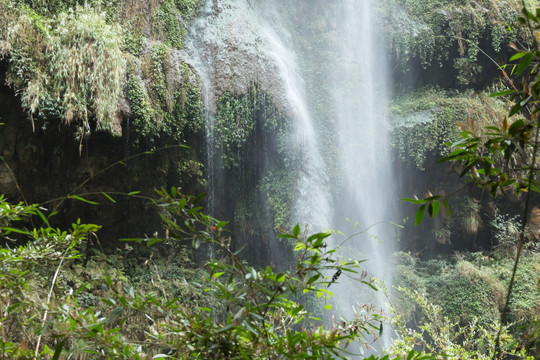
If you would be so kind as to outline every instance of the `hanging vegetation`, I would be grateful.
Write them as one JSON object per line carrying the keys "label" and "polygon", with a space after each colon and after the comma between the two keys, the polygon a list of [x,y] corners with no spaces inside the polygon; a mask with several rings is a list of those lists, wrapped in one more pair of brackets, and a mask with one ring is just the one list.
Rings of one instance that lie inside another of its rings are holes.
{"label": "hanging vegetation", "polygon": [[9,64],[6,82],[21,94],[22,105],[32,116],[61,118],[67,123],[77,123],[81,137],[90,130],[90,120],[95,119],[97,129],[103,129],[118,134],[120,130],[115,119],[124,79],[125,61],[121,48],[122,40],[122,32],[119,26],[106,24],[104,13],[100,13],[90,7],[79,7],[60,13],[53,18],[43,17],[29,7],[2,4],[0,10],[4,13],[8,12],[13,15],[3,19],[0,43],[0,56],[8,60]]}

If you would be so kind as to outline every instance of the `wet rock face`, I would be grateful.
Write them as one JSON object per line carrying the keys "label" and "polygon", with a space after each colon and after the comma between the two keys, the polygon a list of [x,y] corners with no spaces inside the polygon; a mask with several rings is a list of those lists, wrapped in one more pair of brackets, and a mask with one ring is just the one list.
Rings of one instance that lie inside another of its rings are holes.
{"label": "wet rock face", "polygon": [[261,9],[254,1],[244,0],[237,1],[225,0],[208,1],[200,18],[195,22],[190,31],[190,38],[186,45],[185,57],[187,61],[201,72],[201,79],[207,93],[207,103],[211,111],[215,110],[215,100],[221,96],[225,91],[238,95],[246,94],[252,84],[258,84],[262,90],[271,92],[274,96],[275,105],[281,110],[287,109],[282,82],[279,76],[278,67],[271,53],[268,39],[264,30],[265,21],[262,16],[261,11],[272,11],[268,9]]}

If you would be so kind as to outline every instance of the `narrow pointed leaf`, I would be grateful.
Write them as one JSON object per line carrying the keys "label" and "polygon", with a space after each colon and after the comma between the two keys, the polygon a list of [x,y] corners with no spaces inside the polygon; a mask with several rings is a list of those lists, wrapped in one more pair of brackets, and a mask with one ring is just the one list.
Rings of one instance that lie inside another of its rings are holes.
{"label": "narrow pointed leaf", "polygon": [[68,198],[74,199],[80,201],[90,204],[94,205],[98,205],[98,203],[97,202],[88,200],[80,196],[74,195],[69,195]]}
{"label": "narrow pointed leaf", "polygon": [[426,205],[424,204],[423,206],[422,204],[416,213],[415,220],[415,226],[418,226],[422,220],[425,214]]}
{"label": "narrow pointed leaf", "polygon": [[117,203],[116,202],[112,197],[107,194],[107,193],[104,192],[101,194],[113,203]]}

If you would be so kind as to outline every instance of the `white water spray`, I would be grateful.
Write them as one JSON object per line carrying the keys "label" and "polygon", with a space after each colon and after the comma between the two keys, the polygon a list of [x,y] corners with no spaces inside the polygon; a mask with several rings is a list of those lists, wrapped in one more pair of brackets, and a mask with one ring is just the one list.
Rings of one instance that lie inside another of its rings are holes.
{"label": "white water spray", "polygon": [[[392,254],[394,250],[395,234],[393,226],[389,223],[396,218],[394,208],[396,200],[391,169],[391,159],[388,141],[387,107],[388,85],[385,56],[382,39],[376,37],[374,19],[374,2],[370,0],[345,0],[338,30],[342,41],[339,48],[339,58],[338,65],[332,75],[331,88],[335,91],[336,131],[339,136],[338,155],[342,164],[342,174],[345,181],[344,192],[336,204],[341,214],[358,223],[360,231],[367,229],[366,233],[351,240],[347,252],[366,259],[369,274],[385,282],[386,287],[392,287]],[[365,299],[354,296],[344,296],[351,288],[347,280],[338,289],[338,301],[343,309],[349,309]],[[386,299],[382,291],[378,291],[374,301],[377,307],[385,309]],[[388,327],[383,337],[383,346],[388,345],[391,335]],[[339,228],[341,219],[337,218],[334,226]]]}
{"label": "white water spray", "polygon": [[299,177],[297,187],[295,216],[294,221],[300,224],[309,226],[310,232],[322,231],[329,228],[332,217],[332,212],[328,178],[323,159],[321,155],[318,137],[310,110],[307,106],[305,85],[301,75],[295,55],[291,50],[292,45],[285,42],[291,36],[285,32],[285,28],[276,15],[275,9],[267,4],[261,7],[268,18],[272,18],[273,22],[262,22],[261,27],[264,37],[269,43],[271,53],[278,67],[284,90],[291,111],[290,115],[294,124],[294,131],[291,135],[290,142],[300,151],[302,167],[299,171]]}

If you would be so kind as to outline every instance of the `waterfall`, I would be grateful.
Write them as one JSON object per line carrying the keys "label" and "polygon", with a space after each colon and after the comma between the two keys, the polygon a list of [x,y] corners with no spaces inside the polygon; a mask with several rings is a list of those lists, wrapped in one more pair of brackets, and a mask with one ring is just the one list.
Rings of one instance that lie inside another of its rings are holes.
{"label": "waterfall", "polygon": [[259,6],[266,21],[260,23],[262,33],[269,44],[269,50],[277,65],[283,85],[283,90],[286,96],[294,126],[290,139],[292,146],[299,149],[302,166],[299,170],[294,217],[294,221],[303,225],[307,225],[310,232],[327,230],[330,225],[332,216],[331,201],[329,189],[329,181],[319,143],[318,136],[311,112],[306,102],[306,93],[305,84],[299,69],[295,53],[291,49],[292,45],[286,41],[290,38],[284,25],[279,19],[279,15],[269,2],[261,2]]}
{"label": "waterfall", "polygon": [[[342,217],[336,217],[333,227],[340,229],[346,216],[353,223],[358,223],[356,228],[349,226],[349,233],[357,231],[366,231],[365,233],[352,239],[347,245],[347,253],[366,259],[369,274],[384,281],[387,287],[392,286],[392,275],[391,268],[395,234],[391,221],[397,218],[394,209],[397,200],[394,191],[394,179],[391,169],[391,156],[387,139],[388,133],[387,112],[388,82],[383,44],[383,39],[376,37],[375,30],[374,0],[344,0],[337,31],[341,40],[339,45],[336,66],[329,76],[331,80],[329,86],[333,89],[336,118],[335,130],[338,135],[338,156],[341,162],[344,185],[335,205]],[[344,298],[338,295],[338,301],[343,309],[352,309],[355,299],[350,296]],[[377,306],[384,309],[386,301],[383,291],[379,291],[374,301]],[[382,343],[388,345],[390,337],[390,328],[386,330]],[[346,280],[340,285],[345,293],[351,288]]]}
{"label": "waterfall", "polygon": [[[375,32],[375,0],[344,0],[333,2],[322,0],[299,1],[277,0],[207,0],[205,11],[192,28],[184,57],[198,70],[204,90],[207,109],[207,144],[209,159],[214,159],[212,137],[213,126],[212,113],[216,98],[224,89],[241,94],[249,83],[257,83],[274,95],[276,103],[286,110],[293,124],[287,142],[290,147],[296,149],[300,157],[296,187],[289,190],[295,192],[293,221],[307,226],[310,232],[332,229],[342,230],[347,236],[359,232],[344,244],[345,237],[335,236],[331,245],[339,249],[342,257],[367,260],[369,275],[385,281],[387,287],[391,286],[391,258],[395,234],[389,222],[397,218],[393,211],[395,203],[388,142],[387,109],[388,83],[383,42]],[[331,291],[335,293],[335,313],[349,318],[356,316],[360,304],[370,302],[384,309],[385,298],[381,290],[373,296],[373,292],[365,286],[343,275],[339,285],[332,285]],[[220,197],[218,165],[208,160],[211,199]],[[390,333],[387,329],[383,343],[388,344]]]}

